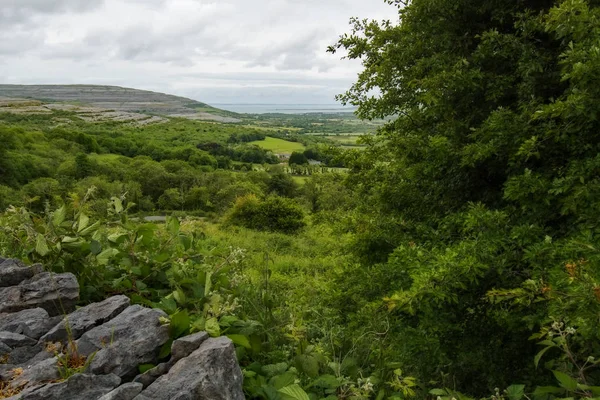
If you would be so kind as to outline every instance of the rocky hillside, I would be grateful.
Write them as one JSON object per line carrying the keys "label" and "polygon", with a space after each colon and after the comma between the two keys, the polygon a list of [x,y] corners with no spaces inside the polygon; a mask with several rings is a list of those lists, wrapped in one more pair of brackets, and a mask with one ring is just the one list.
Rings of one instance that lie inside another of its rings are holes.
{"label": "rocky hillside", "polygon": [[4,85],[0,84],[0,97],[16,99],[30,99],[48,102],[68,103],[72,105],[86,106],[118,112],[147,114],[189,118],[190,119],[215,120],[221,122],[238,122],[235,114],[215,108],[203,103],[187,98],[149,91],[113,86],[87,85]]}
{"label": "rocky hillside", "polygon": [[17,260],[0,258],[0,399],[21,400],[77,400],[151,400],[176,399],[243,400],[242,374],[237,362],[234,344],[227,337],[211,338],[205,331],[174,340],[170,346],[170,358],[160,364],[159,355],[170,342],[169,320],[163,311],[130,304],[129,298],[121,295],[76,309],[75,305],[79,296],[79,287],[76,277],[70,273],[56,274],[43,271],[40,265],[29,267]]}

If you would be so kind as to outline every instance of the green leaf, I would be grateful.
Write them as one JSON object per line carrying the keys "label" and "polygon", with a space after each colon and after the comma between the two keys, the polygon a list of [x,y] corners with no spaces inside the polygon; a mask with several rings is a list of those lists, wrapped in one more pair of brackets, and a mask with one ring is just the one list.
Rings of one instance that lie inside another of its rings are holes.
{"label": "green leaf", "polygon": [[182,289],[178,289],[172,292],[174,298],[178,304],[182,306],[185,305],[186,301],[186,296]]}
{"label": "green leaf", "polygon": [[153,364],[142,364],[138,366],[139,373],[142,374],[155,367],[155,365]]}
{"label": "green leaf", "polygon": [[79,217],[78,228],[78,232],[80,232],[86,228],[89,224],[89,217],[83,213],[81,213]]}
{"label": "green leaf", "polygon": [[110,248],[103,251],[99,254],[96,256],[97,262],[101,265],[107,265],[110,259],[120,253],[119,252],[118,250],[113,248]]}
{"label": "green leaf", "polygon": [[546,386],[544,387],[538,387],[534,390],[533,395],[535,397],[545,397],[549,394],[560,394],[565,392],[565,389],[553,386]]}
{"label": "green leaf", "polygon": [[176,313],[171,316],[170,328],[171,338],[178,338],[188,330],[190,326],[190,319],[187,310],[183,310]]}
{"label": "green leaf", "polygon": [[228,334],[230,335],[226,335],[235,345],[242,346],[248,349],[251,349],[251,345],[249,340],[247,336],[239,334]]}
{"label": "green leaf", "polygon": [[296,367],[302,372],[312,378],[316,378],[319,373],[319,364],[317,359],[311,355],[301,354],[296,357],[295,360]]}
{"label": "green leaf", "polygon": [[437,396],[445,396],[449,393],[444,389],[433,389],[429,391],[429,395],[430,394]]}
{"label": "green leaf", "polygon": [[168,217],[167,222],[167,230],[170,234],[174,236],[178,234],[180,229],[180,224],[177,218],[175,217]]}
{"label": "green leaf", "polygon": [[115,197],[112,197],[111,199],[116,213],[120,213],[123,211],[123,207],[122,202],[119,198]]}
{"label": "green leaf", "polygon": [[35,249],[37,253],[41,256],[46,256],[49,252],[48,244],[47,244],[46,240],[43,235],[39,234],[38,233],[36,240],[36,247]]}
{"label": "green leaf", "polygon": [[569,391],[573,391],[577,389],[578,384],[576,380],[564,373],[559,371],[554,370],[552,371],[556,379],[559,381],[560,385]]}
{"label": "green leaf", "polygon": [[534,358],[534,364],[537,369],[539,362],[541,358],[549,349],[554,348],[551,346],[549,346],[539,351]]}
{"label": "green leaf", "polygon": [[101,243],[96,240],[92,240],[90,244],[90,250],[93,255],[97,255],[101,253],[102,249]]}
{"label": "green leaf", "polygon": [[293,384],[288,386],[278,390],[278,391],[282,396],[284,400],[311,400],[307,394],[298,384]]}
{"label": "green leaf", "polygon": [[66,209],[64,205],[59,208],[59,209],[55,210],[52,216],[52,222],[55,227],[59,227],[65,220],[66,216]]}
{"label": "green leaf", "polygon": [[270,384],[277,389],[281,389],[290,385],[294,384],[296,377],[295,373],[288,372],[281,375],[278,375],[274,377],[270,380]]}
{"label": "green leaf", "polygon": [[215,318],[210,318],[206,321],[205,325],[205,329],[208,334],[213,337],[221,336],[220,335],[220,327],[217,319]]}
{"label": "green leaf", "polygon": [[88,234],[95,233],[102,223],[101,221],[97,221],[97,222],[80,231],[79,234],[82,236],[87,236]]}
{"label": "green leaf", "polygon": [[510,400],[519,400],[523,398],[525,394],[524,389],[525,389],[525,385],[511,385],[506,389],[506,393],[507,395]]}
{"label": "green leaf", "polygon": [[171,349],[173,341],[173,339],[169,339],[161,348],[159,354],[159,359],[163,359],[167,357],[171,354]]}
{"label": "green leaf", "polygon": [[210,272],[208,272],[205,279],[205,283],[204,292],[205,296],[208,296],[210,292],[211,287],[211,283],[212,273]]}

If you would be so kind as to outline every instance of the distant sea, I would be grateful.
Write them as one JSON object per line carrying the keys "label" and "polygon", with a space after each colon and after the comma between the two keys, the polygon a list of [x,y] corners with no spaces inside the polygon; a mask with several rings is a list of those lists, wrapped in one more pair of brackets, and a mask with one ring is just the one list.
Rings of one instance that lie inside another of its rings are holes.
{"label": "distant sea", "polygon": [[258,114],[273,113],[295,114],[314,113],[329,113],[352,112],[357,109],[354,107],[345,107],[339,104],[244,104],[222,103],[212,103],[209,105],[222,109],[238,113]]}

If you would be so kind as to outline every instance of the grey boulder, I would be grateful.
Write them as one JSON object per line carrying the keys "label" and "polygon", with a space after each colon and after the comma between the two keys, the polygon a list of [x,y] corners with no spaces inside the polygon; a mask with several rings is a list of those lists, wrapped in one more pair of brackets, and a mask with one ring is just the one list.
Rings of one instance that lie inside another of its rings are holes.
{"label": "grey boulder", "polygon": [[172,367],[168,373],[159,378],[133,400],[160,400],[167,399],[190,400],[200,399],[207,400],[243,400],[242,381],[242,374],[237,362],[234,346],[230,339],[223,337],[206,339],[199,348],[187,357],[180,360]]}
{"label": "grey boulder", "polygon": [[84,334],[76,343],[79,353],[86,356],[96,352],[88,370],[95,374],[106,374],[113,373],[121,377],[131,378],[135,376],[140,364],[156,363],[161,346],[169,340],[168,326],[162,325],[159,319],[167,316],[162,310],[145,308],[139,305],[133,305],[126,309],[116,317],[108,322],[92,329]]}
{"label": "grey boulder", "polygon": [[130,299],[126,296],[120,295],[111,297],[101,302],[92,304],[78,309],[67,316],[40,339],[42,341],[59,341],[64,342],[69,339],[76,340],[87,331],[110,320],[127,308],[130,304]]}
{"label": "grey boulder", "polygon": [[11,348],[29,346],[34,345],[38,342],[36,340],[20,334],[11,332],[4,331],[0,331],[0,341]]}
{"label": "grey boulder", "polygon": [[177,339],[174,341],[171,347],[171,358],[170,363],[174,363],[187,356],[200,347],[203,342],[209,338],[208,332],[197,332],[197,333]]}
{"label": "grey boulder", "polygon": [[131,400],[140,393],[143,388],[141,383],[130,382],[122,385],[110,392],[99,398],[98,400]]}
{"label": "grey boulder", "polygon": [[37,273],[42,271],[41,265],[37,264],[31,267],[29,267],[19,260],[13,259],[0,259],[0,287],[7,287],[17,285],[23,281],[32,277]]}
{"label": "grey boulder", "polygon": [[35,339],[39,339],[44,334],[51,328],[52,321],[49,316],[48,312],[42,308],[33,308],[24,310],[10,314],[4,314],[0,315],[0,331],[5,331],[22,334]]}
{"label": "grey boulder", "polygon": [[44,382],[55,380],[60,378],[56,358],[50,358],[31,366],[22,369],[22,373],[19,375],[12,378],[9,386],[15,388],[22,387],[28,387],[37,385]]}
{"label": "grey boulder", "polygon": [[76,374],[67,380],[62,382],[33,387],[24,391],[20,394],[9,398],[11,400],[67,400],[96,399],[110,392],[121,383],[121,379],[115,375],[100,375]]}
{"label": "grey boulder", "polygon": [[51,317],[73,311],[76,303],[79,297],[79,286],[76,278],[72,273],[57,274],[45,272],[33,276],[32,278],[24,281],[15,286],[0,288],[0,313],[12,313],[26,309],[39,307],[45,309]]}

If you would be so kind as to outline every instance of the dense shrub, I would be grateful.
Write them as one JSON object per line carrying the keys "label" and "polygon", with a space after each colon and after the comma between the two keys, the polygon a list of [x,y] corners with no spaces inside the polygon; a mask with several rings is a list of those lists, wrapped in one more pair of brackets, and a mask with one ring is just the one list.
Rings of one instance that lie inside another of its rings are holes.
{"label": "dense shrub", "polygon": [[227,217],[227,221],[232,224],[258,230],[277,231],[287,233],[293,233],[305,226],[304,217],[304,213],[300,207],[292,200],[276,196],[267,197],[264,201],[259,199],[253,195],[249,195],[239,198],[236,202]]}

